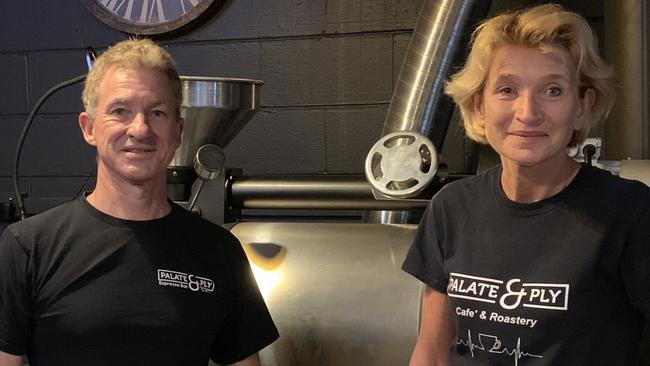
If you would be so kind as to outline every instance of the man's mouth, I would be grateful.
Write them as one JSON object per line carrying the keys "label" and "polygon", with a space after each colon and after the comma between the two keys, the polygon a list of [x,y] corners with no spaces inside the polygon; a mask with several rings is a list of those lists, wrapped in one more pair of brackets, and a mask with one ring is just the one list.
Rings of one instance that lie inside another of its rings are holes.
{"label": "man's mouth", "polygon": [[121,151],[132,153],[142,153],[151,152],[155,151],[155,149],[147,148],[126,148]]}

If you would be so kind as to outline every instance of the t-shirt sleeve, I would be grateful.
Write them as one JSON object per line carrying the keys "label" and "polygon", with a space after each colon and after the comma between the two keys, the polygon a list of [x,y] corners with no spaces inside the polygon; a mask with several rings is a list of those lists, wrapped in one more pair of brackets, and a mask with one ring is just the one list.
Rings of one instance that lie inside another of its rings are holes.
{"label": "t-shirt sleeve", "polygon": [[645,316],[646,320],[650,320],[650,203],[650,198],[649,196],[644,208],[639,218],[633,226],[627,241],[621,265],[621,272],[628,296],[632,304]]}
{"label": "t-shirt sleeve", "polygon": [[402,269],[413,276],[426,284],[433,289],[446,294],[448,279],[445,273],[443,261],[444,258],[440,240],[441,234],[436,221],[434,209],[436,202],[436,197],[434,197],[427,207],[421,220],[412,244],[402,266]]}
{"label": "t-shirt sleeve", "polygon": [[238,284],[236,284],[237,292],[231,312],[224,323],[216,337],[211,354],[211,359],[220,364],[228,364],[240,361],[259,351],[277,339],[279,335],[257,285],[248,260],[241,246],[237,242],[235,253],[235,262],[239,262],[239,275]]}
{"label": "t-shirt sleeve", "polygon": [[26,354],[28,341],[30,336],[30,328],[29,324],[30,312],[27,268],[29,256],[24,249],[18,242],[10,229],[6,229],[0,236],[0,351],[16,355]]}

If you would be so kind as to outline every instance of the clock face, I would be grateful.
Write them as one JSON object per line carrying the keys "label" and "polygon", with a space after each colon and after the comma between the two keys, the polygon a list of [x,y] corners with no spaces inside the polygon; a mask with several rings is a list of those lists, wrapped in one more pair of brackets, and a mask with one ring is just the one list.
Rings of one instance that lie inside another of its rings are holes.
{"label": "clock face", "polygon": [[223,4],[224,0],[81,0],[94,15],[108,25],[119,30],[133,34],[152,35],[171,32],[190,24],[198,18],[211,13]]}

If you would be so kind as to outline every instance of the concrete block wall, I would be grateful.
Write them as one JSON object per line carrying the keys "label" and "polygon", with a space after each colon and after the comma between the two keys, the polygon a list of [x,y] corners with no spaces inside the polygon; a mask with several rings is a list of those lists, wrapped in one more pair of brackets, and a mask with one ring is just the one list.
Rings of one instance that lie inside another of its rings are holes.
{"label": "concrete block wall", "polygon": [[[226,148],[228,166],[242,168],[245,174],[329,174],[362,173],[366,153],[380,135],[393,88],[422,0],[229,0],[214,17],[185,34],[162,41],[177,61],[181,74],[261,79],[265,82],[262,91],[262,109]],[[0,201],[7,199],[11,188],[10,180],[16,142],[30,108],[45,91],[57,83],[86,72],[85,49],[90,46],[100,50],[129,36],[112,29],[92,16],[79,1],[58,1],[25,0],[18,2],[0,1],[0,73],[3,86],[0,90]],[[22,190],[28,194],[27,205],[31,214],[73,198],[82,188],[92,188],[95,165],[93,149],[86,145],[77,126],[77,115],[82,109],[80,98],[81,86],[77,85],[60,91],[48,100],[37,117],[24,147],[20,170]],[[453,172],[465,171],[465,143],[458,125],[452,125],[442,154]],[[592,1],[565,2],[572,9],[590,11],[593,18],[599,18]],[[529,1],[494,0],[494,10],[534,3]]]}

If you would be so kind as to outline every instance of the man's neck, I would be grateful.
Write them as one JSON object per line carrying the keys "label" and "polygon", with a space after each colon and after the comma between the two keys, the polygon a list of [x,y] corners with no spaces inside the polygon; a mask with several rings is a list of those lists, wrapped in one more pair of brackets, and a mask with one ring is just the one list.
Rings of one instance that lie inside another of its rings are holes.
{"label": "man's neck", "polygon": [[95,190],[86,198],[88,203],[100,211],[114,217],[122,219],[142,221],[155,219],[163,217],[169,213],[171,209],[167,199],[166,183],[163,176],[159,181],[138,184],[112,179],[98,170],[97,182]]}

